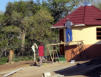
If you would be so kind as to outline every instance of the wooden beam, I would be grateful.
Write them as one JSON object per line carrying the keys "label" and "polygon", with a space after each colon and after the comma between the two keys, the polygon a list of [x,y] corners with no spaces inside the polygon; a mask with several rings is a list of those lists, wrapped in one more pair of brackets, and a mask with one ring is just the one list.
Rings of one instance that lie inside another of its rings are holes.
{"label": "wooden beam", "polygon": [[8,77],[8,76],[13,74],[17,72],[18,71],[23,70],[23,68],[18,68],[20,69],[15,70],[4,75],[3,77]]}

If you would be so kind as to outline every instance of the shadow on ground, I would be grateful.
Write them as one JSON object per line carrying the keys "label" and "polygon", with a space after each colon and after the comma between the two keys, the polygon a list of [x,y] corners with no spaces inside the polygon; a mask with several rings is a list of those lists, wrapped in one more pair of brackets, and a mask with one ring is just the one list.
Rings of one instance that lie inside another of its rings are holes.
{"label": "shadow on ground", "polygon": [[93,59],[85,63],[80,64],[78,63],[77,65],[67,68],[61,70],[55,71],[55,73],[60,74],[66,76],[71,76],[80,75],[84,75],[90,77],[101,77],[100,74],[101,76],[101,58],[97,58]]}

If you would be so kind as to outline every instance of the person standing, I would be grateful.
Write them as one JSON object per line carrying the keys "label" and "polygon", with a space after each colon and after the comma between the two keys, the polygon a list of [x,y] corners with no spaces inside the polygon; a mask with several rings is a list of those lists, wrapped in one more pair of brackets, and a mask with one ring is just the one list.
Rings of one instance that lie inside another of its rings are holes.
{"label": "person standing", "polygon": [[33,65],[37,65],[36,54],[36,49],[38,49],[38,47],[36,43],[34,43],[31,48],[32,48],[34,55],[34,61]]}
{"label": "person standing", "polygon": [[40,66],[41,65],[44,59],[44,47],[43,43],[40,43],[39,47],[38,45],[38,50],[40,62]]}
{"label": "person standing", "polygon": [[68,17],[66,20],[65,27],[66,25],[66,42],[72,41],[72,29],[71,28],[73,24],[69,19]]}

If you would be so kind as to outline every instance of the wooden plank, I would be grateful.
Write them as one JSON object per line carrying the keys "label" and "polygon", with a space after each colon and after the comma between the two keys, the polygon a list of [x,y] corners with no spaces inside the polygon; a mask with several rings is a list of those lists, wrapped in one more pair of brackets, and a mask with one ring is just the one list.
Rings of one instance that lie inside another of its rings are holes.
{"label": "wooden plank", "polygon": [[101,35],[97,35],[97,37],[101,37]]}
{"label": "wooden plank", "polygon": [[19,69],[13,71],[4,75],[3,77],[7,77],[17,72],[18,71],[23,70],[23,68],[19,68]]}
{"label": "wooden plank", "polygon": [[101,31],[96,31],[99,32],[101,33]]}
{"label": "wooden plank", "polygon": [[76,41],[64,42],[61,41],[60,43],[56,43],[48,44],[46,45],[48,46],[61,45],[68,45],[81,43],[84,41],[82,40],[80,41]]}

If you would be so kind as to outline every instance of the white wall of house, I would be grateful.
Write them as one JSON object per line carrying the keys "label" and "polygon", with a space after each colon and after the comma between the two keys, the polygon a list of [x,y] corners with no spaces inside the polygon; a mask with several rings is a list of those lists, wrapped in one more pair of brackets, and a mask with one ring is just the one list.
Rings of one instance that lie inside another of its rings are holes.
{"label": "white wall of house", "polygon": [[72,30],[73,36],[72,34],[73,38],[73,41],[81,41],[81,39],[84,43],[85,44],[89,44],[87,45],[92,44],[101,44],[101,40],[97,40],[96,28],[99,27],[101,27],[101,26],[94,26],[90,27],[76,27],[72,28]]}

